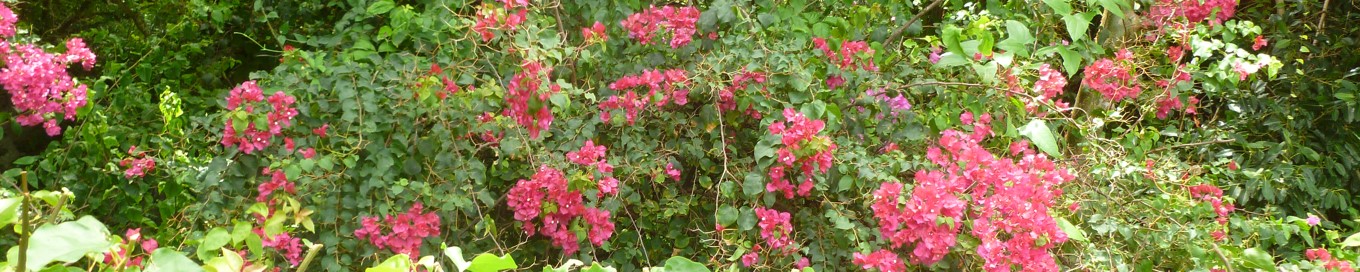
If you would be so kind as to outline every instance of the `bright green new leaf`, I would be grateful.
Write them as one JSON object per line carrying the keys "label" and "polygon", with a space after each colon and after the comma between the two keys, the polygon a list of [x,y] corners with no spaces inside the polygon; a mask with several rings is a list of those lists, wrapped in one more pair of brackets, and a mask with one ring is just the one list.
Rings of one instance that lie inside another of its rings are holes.
{"label": "bright green new leaf", "polygon": [[1028,138],[1042,151],[1054,157],[1060,157],[1061,155],[1054,137],[1051,131],[1044,120],[1039,119],[1035,119],[1019,129],[1020,134]]}
{"label": "bright green new leaf", "polygon": [[1090,25],[1090,22],[1094,15],[1090,13],[1078,13],[1066,15],[1063,18],[1072,42],[1075,42],[1086,38],[1086,33]]}
{"label": "bright green new leaf", "polygon": [[371,16],[375,15],[379,15],[387,13],[395,7],[395,3],[391,0],[380,0],[369,5],[367,9],[367,13]]}
{"label": "bright green new leaf", "polygon": [[227,249],[222,249],[222,256],[213,258],[205,262],[203,269],[208,272],[234,272],[241,271],[244,264],[244,261],[240,254],[234,251]]}
{"label": "bright green new leaf", "polygon": [[1355,247],[1360,246],[1360,232],[1357,232],[1357,233],[1350,236],[1343,241],[1341,245],[1344,247]]}
{"label": "bright green new leaf", "polygon": [[996,44],[996,48],[1002,49],[1008,52],[1014,53],[1018,56],[1025,57],[1029,57],[1029,46],[1035,42],[1035,39],[1031,33],[1030,29],[1020,22],[1013,20],[1006,20],[1007,38],[999,43]]}
{"label": "bright green new leaf", "polygon": [[1087,242],[1088,240],[1085,235],[1085,232],[1064,218],[1060,217],[1056,217],[1057,224],[1063,232],[1067,234],[1068,238],[1075,241]]}
{"label": "bright green new leaf", "polygon": [[69,263],[74,262],[91,253],[101,252],[111,244],[108,240],[108,230],[102,223],[90,216],[84,216],[77,220],[54,225],[45,225],[36,229],[29,240],[38,242],[31,243],[28,252],[27,260],[29,270],[36,270],[43,267],[52,262]]}
{"label": "bright green new leaf", "polygon": [[510,255],[501,256],[497,256],[487,253],[482,253],[475,257],[469,264],[468,271],[475,272],[493,272],[507,270],[512,270],[518,268],[518,266]]}
{"label": "bright green new leaf", "polygon": [[1258,248],[1248,248],[1243,253],[1243,265],[1250,268],[1254,268],[1269,271],[1275,271],[1276,267],[1272,256],[1265,251]]}
{"label": "bright green new leaf", "polygon": [[150,261],[144,271],[149,272],[167,271],[184,272],[199,272],[204,271],[199,265],[180,252],[172,248],[164,247],[156,250],[152,253]]}
{"label": "bright green new leaf", "polygon": [[665,261],[665,266],[664,264],[665,271],[672,272],[710,272],[711,270],[701,264],[681,256],[673,256]]}
{"label": "bright green new leaf", "polygon": [[405,272],[410,271],[413,264],[410,259],[406,254],[397,254],[389,258],[375,266],[365,269],[365,272]]}

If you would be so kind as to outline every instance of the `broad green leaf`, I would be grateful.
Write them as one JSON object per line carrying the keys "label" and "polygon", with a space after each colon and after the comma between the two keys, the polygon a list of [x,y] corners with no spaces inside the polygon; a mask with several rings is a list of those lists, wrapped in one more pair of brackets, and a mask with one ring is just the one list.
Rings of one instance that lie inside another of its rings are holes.
{"label": "broad green leaf", "polygon": [[204,236],[203,241],[199,246],[197,250],[197,253],[200,259],[208,259],[207,254],[214,250],[220,249],[231,241],[232,238],[230,233],[225,228],[217,227],[209,231],[207,235]]}
{"label": "broad green leaf", "polygon": [[1077,72],[1078,69],[1080,69],[1083,62],[1083,58],[1080,54],[1066,46],[1057,46],[1057,51],[1061,56],[1063,60],[1063,68],[1067,75],[1071,75]]}
{"label": "broad green leaf", "polygon": [[755,173],[748,173],[745,177],[742,186],[742,190],[745,195],[750,196],[754,196],[762,192],[765,186],[762,181],[762,175]]}
{"label": "broad green leaf", "polygon": [[1044,3],[1049,7],[1057,14],[1062,15],[1066,15],[1072,13],[1072,7],[1068,0],[1043,0]]}
{"label": "broad green leaf", "polygon": [[953,25],[946,25],[943,30],[943,34],[941,38],[948,51],[957,54],[966,54],[961,44],[962,29]]}
{"label": "broad green leaf", "polygon": [[151,254],[151,258],[145,270],[147,272],[170,271],[180,272],[181,271],[187,272],[204,271],[201,267],[182,253],[172,248],[164,247],[156,250]]}
{"label": "broad green leaf", "polygon": [[231,244],[238,244],[244,241],[248,236],[252,236],[250,223],[242,221],[244,222],[237,222],[232,230],[231,237]]}
{"label": "broad green leaf", "polygon": [[1098,0],[1099,5],[1103,7],[1119,18],[1124,18],[1125,16],[1121,6],[1119,2],[1116,2],[1122,0]]}
{"label": "broad green leaf", "polygon": [[1035,39],[1032,35],[1030,30],[1021,22],[1013,20],[1006,20],[1007,38],[996,45],[996,47],[1018,55],[1022,57],[1029,57],[1029,46],[1035,42]]}
{"label": "broad green leaf", "polygon": [[1063,232],[1067,234],[1068,238],[1075,241],[1087,242],[1088,240],[1085,235],[1085,232],[1064,218],[1058,216],[1056,219],[1058,225]]}
{"label": "broad green leaf", "polygon": [[54,225],[45,225],[36,229],[30,238],[31,242],[27,258],[30,271],[43,267],[52,262],[69,263],[79,260],[87,254],[100,252],[108,248],[111,244],[108,240],[108,230],[102,223],[90,216],[84,216],[77,220]]}
{"label": "broad green leaf", "polygon": [[0,199],[0,229],[10,224],[17,222],[19,207],[22,202],[20,198],[8,198],[4,199]]}
{"label": "broad green leaf", "polygon": [[387,13],[395,7],[395,3],[391,0],[379,0],[369,5],[367,9],[367,13],[371,16],[375,15],[379,15]]}
{"label": "broad green leaf", "polygon": [[977,48],[978,52],[983,55],[988,56],[992,55],[995,44],[995,37],[990,33],[984,33],[980,39],[980,43]]}
{"label": "broad green leaf", "polygon": [[1360,232],[1357,232],[1357,233],[1350,236],[1345,239],[1341,244],[1344,247],[1355,247],[1360,246]]}
{"label": "broad green leaf", "polygon": [[673,256],[665,261],[664,269],[668,272],[710,272],[711,270],[701,264],[681,256]]}
{"label": "broad green leaf", "polygon": [[244,264],[244,261],[240,254],[234,251],[227,249],[222,249],[222,256],[213,258],[205,262],[203,269],[208,272],[234,272],[241,271]]}
{"label": "broad green leaf", "polygon": [[510,255],[501,256],[497,256],[487,253],[483,253],[473,258],[467,271],[476,272],[493,272],[507,270],[513,270],[519,267],[518,266]]}
{"label": "broad green leaf", "polygon": [[389,258],[375,266],[365,269],[366,272],[410,272],[413,265],[407,254],[397,254]]}
{"label": "broad green leaf", "polygon": [[718,223],[724,226],[730,226],[735,223],[739,215],[738,209],[729,205],[722,205],[717,211],[716,218],[718,221]]}
{"label": "broad green leaf", "polygon": [[1063,20],[1067,28],[1072,43],[1086,38],[1086,34],[1093,16],[1091,13],[1078,13],[1074,14],[1064,15]]}
{"label": "broad green leaf", "polygon": [[1018,130],[1020,134],[1028,138],[1042,151],[1053,157],[1061,157],[1056,141],[1049,127],[1047,126],[1045,121],[1040,119],[1034,119]]}
{"label": "broad green leaf", "polygon": [[471,264],[471,262],[465,260],[462,254],[461,248],[454,246],[445,248],[444,253],[453,263],[455,267],[459,272],[466,271]]}
{"label": "broad green leaf", "polygon": [[1269,271],[1275,271],[1276,267],[1272,256],[1265,251],[1258,248],[1248,248],[1243,253],[1243,265],[1250,268],[1254,268]]}

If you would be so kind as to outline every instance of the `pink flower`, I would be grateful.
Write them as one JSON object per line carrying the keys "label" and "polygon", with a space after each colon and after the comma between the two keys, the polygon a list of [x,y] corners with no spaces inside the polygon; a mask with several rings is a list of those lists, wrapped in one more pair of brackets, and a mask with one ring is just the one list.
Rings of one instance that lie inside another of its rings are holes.
{"label": "pink flower", "polygon": [[314,135],[316,135],[321,138],[325,138],[327,135],[327,131],[329,127],[329,123],[327,123],[313,130]]}
{"label": "pink flower", "polygon": [[1259,49],[1265,46],[1268,45],[1268,41],[1262,36],[1258,35],[1254,40],[1252,47],[1253,50],[1261,50]]}
{"label": "pink flower", "polygon": [[697,31],[695,27],[701,13],[696,7],[677,7],[666,6],[658,8],[654,6],[644,10],[630,15],[620,23],[629,33],[629,37],[637,40],[643,44],[651,44],[654,32],[663,29],[668,30],[672,33],[671,48],[678,48],[688,44]]}
{"label": "pink flower", "polygon": [[300,152],[302,155],[304,159],[312,159],[316,154],[315,148],[308,148],[304,149]]}
{"label": "pink flower", "polygon": [[7,38],[13,37],[16,33],[16,24],[18,19],[15,13],[5,5],[0,4],[0,37]]}
{"label": "pink flower", "polygon": [[760,234],[770,249],[781,250],[788,252],[795,249],[792,237],[793,226],[790,222],[791,216],[789,213],[761,207],[756,207],[755,212],[758,221],[758,225],[761,229]]}
{"label": "pink flower", "polygon": [[741,257],[742,266],[746,267],[750,267],[754,265],[759,262],[759,256],[757,252],[754,250],[745,254]]}
{"label": "pink flower", "polygon": [[1310,226],[1316,226],[1320,224],[1321,222],[1320,218],[1315,215],[1311,214],[1310,213],[1306,220],[1306,223]]}
{"label": "pink flower", "polygon": [[932,64],[937,64],[940,60],[941,58],[942,48],[937,46],[933,47],[931,52],[928,57],[928,61]]}
{"label": "pink flower", "polygon": [[674,168],[672,163],[668,163],[665,167],[665,171],[668,176],[673,180],[675,181],[679,181],[680,180],[681,174],[680,170]]}
{"label": "pink flower", "polygon": [[[398,254],[407,254],[413,259],[420,255],[419,248],[424,238],[439,235],[441,222],[439,216],[433,212],[425,212],[422,203],[416,202],[405,213],[394,215],[386,215],[381,223],[377,217],[361,217],[362,227],[355,231],[355,236],[361,239],[365,239],[380,249],[389,249]],[[383,234],[383,229],[391,230],[388,234]]]}
{"label": "pink flower", "polygon": [[[676,105],[683,105],[687,103],[689,90],[685,89],[688,83],[687,71],[681,69],[661,70],[644,70],[641,74],[627,75],[608,85],[611,90],[621,92],[621,95],[612,96],[602,102],[598,106],[601,111],[602,121],[607,121],[611,115],[610,111],[620,109],[624,111],[628,124],[633,124],[640,110],[644,109],[649,105],[661,107],[672,101]],[[648,94],[640,95],[632,89],[643,86],[648,87]],[[660,99],[652,99],[660,93]]]}
{"label": "pink flower", "polygon": [[829,76],[825,81],[828,89],[834,90],[845,84],[845,80],[842,77],[833,75],[834,76]]}
{"label": "pink flower", "polygon": [[906,271],[906,266],[895,253],[885,249],[881,249],[867,255],[857,252],[853,254],[853,263],[865,270],[876,269],[881,272],[899,272]]}
{"label": "pink flower", "polygon": [[158,247],[158,242],[154,239],[145,239],[145,240],[141,242],[141,247],[144,251],[145,252],[149,253],[155,251]]}

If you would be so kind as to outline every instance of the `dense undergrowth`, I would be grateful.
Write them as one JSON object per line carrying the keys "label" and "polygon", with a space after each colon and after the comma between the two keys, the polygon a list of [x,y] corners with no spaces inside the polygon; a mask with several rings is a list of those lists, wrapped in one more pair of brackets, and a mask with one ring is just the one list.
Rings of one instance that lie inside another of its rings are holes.
{"label": "dense undergrowth", "polygon": [[1355,2],[1194,0],[894,1],[840,2],[770,1],[657,2],[571,1],[178,1],[45,1],[4,2],[0,12],[0,84],[5,90],[0,108],[0,223],[4,271],[114,271],[463,270],[628,271],[788,270],[965,271],[1351,271],[1360,256],[1360,212],[1353,208],[1360,185],[1360,140],[1355,132],[1358,26]]}

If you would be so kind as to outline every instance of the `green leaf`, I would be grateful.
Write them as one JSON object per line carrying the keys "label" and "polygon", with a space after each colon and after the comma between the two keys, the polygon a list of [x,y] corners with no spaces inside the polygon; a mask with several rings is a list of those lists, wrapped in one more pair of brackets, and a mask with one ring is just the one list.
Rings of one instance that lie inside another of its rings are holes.
{"label": "green leaf", "polygon": [[1056,222],[1062,231],[1067,234],[1068,238],[1075,241],[1088,242],[1084,231],[1074,225],[1066,219],[1061,217],[1057,217]]}
{"label": "green leaf", "polygon": [[240,254],[234,251],[227,249],[222,249],[222,256],[213,258],[204,263],[203,269],[208,272],[234,272],[241,271],[244,265],[244,261]]}
{"label": "green leaf", "polygon": [[1117,0],[1098,0],[1098,4],[1108,10],[1113,14],[1120,18],[1124,18],[1125,16],[1123,11]]}
{"label": "green leaf", "polygon": [[681,256],[673,256],[665,261],[664,269],[668,272],[710,272],[711,270],[701,264]]}
{"label": "green leaf", "polygon": [[1038,119],[1034,119],[1019,130],[1020,134],[1028,138],[1042,151],[1054,157],[1061,157],[1059,150],[1052,132],[1046,124],[1044,120]]}
{"label": "green leaf", "polygon": [[513,270],[518,268],[518,266],[510,255],[501,256],[497,256],[487,253],[482,253],[475,257],[470,263],[467,271],[478,272],[493,272],[507,270]]}
{"label": "green leaf", "polygon": [[84,216],[77,220],[54,225],[45,225],[36,229],[29,241],[37,241],[30,244],[27,260],[30,269],[34,270],[45,266],[54,261],[65,263],[75,262],[88,254],[100,252],[108,248],[111,244],[108,240],[108,230],[102,223],[90,216]]}
{"label": "green leaf", "polygon": [[1085,38],[1086,33],[1088,29],[1093,16],[1090,12],[1086,13],[1081,13],[1065,15],[1063,19],[1067,28],[1071,42],[1076,42]]}
{"label": "green leaf", "polygon": [[0,199],[0,228],[2,228],[17,221],[18,208],[21,203],[21,198],[7,198],[5,199]]}
{"label": "green leaf", "polygon": [[156,250],[151,254],[151,258],[149,263],[144,271],[148,272],[169,271],[186,271],[184,272],[204,271],[201,267],[182,253],[172,248],[164,247]]}
{"label": "green leaf", "polygon": [[203,241],[199,246],[197,250],[197,254],[200,259],[208,259],[207,254],[214,250],[220,249],[231,241],[232,238],[230,233],[225,228],[217,227],[209,231],[207,235],[204,236]]}
{"label": "green leaf", "polygon": [[962,33],[962,29],[953,25],[946,25],[943,30],[943,34],[941,37],[942,41],[948,50],[953,53],[962,55],[965,54],[960,40]]}
{"label": "green leaf", "polygon": [[1270,271],[1275,271],[1276,267],[1273,260],[1273,256],[1265,251],[1258,248],[1248,248],[1243,253],[1244,261],[1243,266]]}
{"label": "green leaf", "polygon": [[1357,233],[1350,236],[1344,240],[1341,244],[1344,247],[1355,247],[1360,246],[1360,232],[1357,232]]}
{"label": "green leaf", "polygon": [[716,219],[718,220],[718,223],[724,226],[730,226],[735,223],[739,216],[739,212],[736,208],[729,205],[722,205],[717,211]]}
{"label": "green leaf", "polygon": [[373,3],[367,8],[367,12],[370,16],[384,14],[389,12],[395,7],[395,3],[391,0],[380,0]]}
{"label": "green leaf", "polygon": [[979,41],[981,41],[977,48],[978,52],[983,55],[988,56],[992,55],[995,42],[995,37],[990,33],[984,33]]}
{"label": "green leaf", "polygon": [[1081,55],[1075,51],[1065,46],[1058,46],[1057,51],[1061,56],[1063,60],[1063,67],[1067,75],[1071,75],[1077,72],[1078,69],[1080,69],[1083,62],[1083,59]]}
{"label": "green leaf", "polygon": [[762,181],[762,175],[755,173],[748,173],[745,177],[742,185],[743,193],[748,196],[754,196],[762,192],[765,186]]}
{"label": "green leaf", "polygon": [[404,272],[411,271],[412,263],[407,254],[397,254],[389,258],[375,266],[365,269],[366,272]]}
{"label": "green leaf", "polygon": [[1072,7],[1070,3],[1066,0],[1043,0],[1044,3],[1053,10],[1056,14],[1067,15],[1072,12]]}
{"label": "green leaf", "polygon": [[1029,46],[1035,42],[1035,39],[1032,35],[1030,30],[1021,22],[1013,20],[1006,20],[1007,38],[996,45],[996,47],[1016,54],[1023,57],[1029,57]]}
{"label": "green leaf", "polygon": [[231,244],[238,244],[245,240],[248,236],[252,236],[250,223],[245,222],[237,222],[232,230],[231,237]]}
{"label": "green leaf", "polygon": [[445,248],[444,253],[453,263],[455,267],[461,272],[466,271],[471,264],[471,262],[466,261],[463,256],[461,248],[454,246]]}

